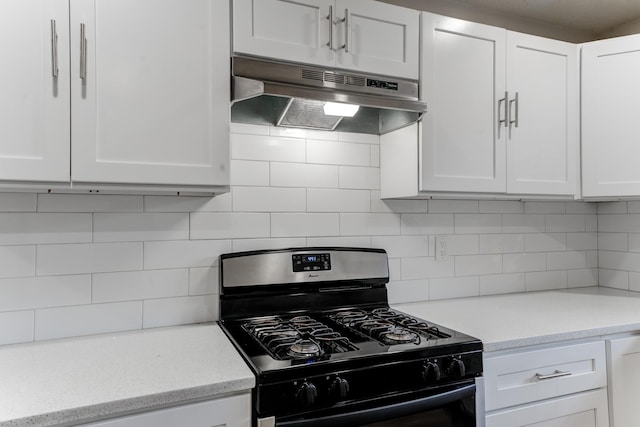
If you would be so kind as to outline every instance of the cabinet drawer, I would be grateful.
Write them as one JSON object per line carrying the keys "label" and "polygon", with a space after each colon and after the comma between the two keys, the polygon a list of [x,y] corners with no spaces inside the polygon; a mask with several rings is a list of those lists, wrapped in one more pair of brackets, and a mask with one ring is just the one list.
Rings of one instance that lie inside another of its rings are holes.
{"label": "cabinet drawer", "polygon": [[609,423],[606,391],[602,389],[559,398],[492,414],[486,417],[486,427],[521,427],[535,425],[541,427],[608,427]]}
{"label": "cabinet drawer", "polygon": [[484,371],[486,391],[485,402],[487,411],[508,407],[577,392],[606,386],[606,363],[604,341],[528,351],[496,357],[485,356]]}

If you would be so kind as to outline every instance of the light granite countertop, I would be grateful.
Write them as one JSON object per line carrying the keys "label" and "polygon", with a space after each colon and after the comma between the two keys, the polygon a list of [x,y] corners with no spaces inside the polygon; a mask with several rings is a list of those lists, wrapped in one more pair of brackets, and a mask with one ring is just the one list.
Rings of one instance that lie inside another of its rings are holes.
{"label": "light granite countertop", "polygon": [[218,326],[214,324],[199,324],[66,339],[0,347],[0,426],[45,426],[85,422],[135,411],[205,399],[248,390],[254,387],[255,379],[251,371]]}
{"label": "light granite countertop", "polygon": [[627,332],[640,331],[640,294],[603,288],[582,288],[578,289],[501,295],[392,305],[393,307],[410,314],[478,338],[483,342],[484,348],[487,352],[548,343]]}

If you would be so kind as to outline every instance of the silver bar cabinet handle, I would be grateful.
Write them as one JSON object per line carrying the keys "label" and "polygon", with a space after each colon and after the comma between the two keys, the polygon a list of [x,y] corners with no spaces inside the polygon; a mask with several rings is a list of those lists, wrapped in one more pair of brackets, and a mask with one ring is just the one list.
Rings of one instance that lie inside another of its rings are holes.
{"label": "silver bar cabinet handle", "polygon": [[510,127],[513,123],[517,129],[518,128],[519,118],[519,93],[517,92],[516,91],[514,99],[510,100],[509,103],[509,110],[511,113],[511,106],[514,102],[515,104],[515,110],[514,119],[509,121],[509,123]]}
{"label": "silver bar cabinet handle", "polygon": [[537,373],[536,372],[535,376],[538,381],[556,378],[573,375],[571,374],[573,373],[569,371],[565,371],[555,370],[553,373],[545,375]]}
{"label": "silver bar cabinet handle", "polygon": [[86,32],[84,23],[80,23],[80,79],[86,80],[87,74],[87,41],[85,35]]}
{"label": "silver bar cabinet handle", "polygon": [[56,28],[56,22],[55,18],[50,20],[51,30],[51,52],[52,58],[51,56],[52,70],[52,77],[57,78],[59,73],[58,66],[58,59],[57,44],[58,38]]}
{"label": "silver bar cabinet handle", "polygon": [[349,40],[350,27],[349,24],[349,9],[345,9],[345,19],[344,17],[345,23],[345,44],[344,49],[345,47],[345,53],[349,53],[349,45],[350,47]]}
{"label": "silver bar cabinet handle", "polygon": [[[508,100],[508,93],[506,90],[504,98],[499,99],[498,104],[498,138],[500,135],[500,128],[501,128],[504,123],[504,125],[505,129],[507,127],[508,119],[508,108],[507,104]],[[502,109],[501,108],[503,104],[504,102],[504,119],[501,118],[501,113]]]}
{"label": "silver bar cabinet handle", "polygon": [[331,4],[329,7],[329,14],[327,18],[329,22],[329,40],[327,44],[330,50],[334,51],[333,40],[333,28],[334,22],[333,11],[333,7]]}

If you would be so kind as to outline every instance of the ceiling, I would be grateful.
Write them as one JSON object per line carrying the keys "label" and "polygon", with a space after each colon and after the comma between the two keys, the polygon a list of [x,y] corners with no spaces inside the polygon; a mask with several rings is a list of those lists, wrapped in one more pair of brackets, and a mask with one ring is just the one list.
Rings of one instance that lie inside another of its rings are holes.
{"label": "ceiling", "polygon": [[[387,2],[443,14],[442,11],[467,11],[481,16],[491,14],[499,16],[504,20],[528,21],[540,25],[548,25],[578,34],[583,34],[585,39],[589,38],[594,39],[625,34],[633,32],[640,32],[640,0],[381,0]],[[621,29],[621,27],[630,27],[633,29]],[[629,22],[637,24],[630,26]]]}

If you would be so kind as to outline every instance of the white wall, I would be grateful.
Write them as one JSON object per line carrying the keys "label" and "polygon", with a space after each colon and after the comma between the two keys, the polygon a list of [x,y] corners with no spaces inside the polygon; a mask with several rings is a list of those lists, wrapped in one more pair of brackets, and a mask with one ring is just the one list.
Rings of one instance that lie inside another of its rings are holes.
{"label": "white wall", "polygon": [[[597,285],[597,242],[595,205],[575,202],[459,201],[380,201],[379,196],[379,140],[377,136],[284,130],[261,126],[232,125],[232,192],[216,198],[0,193],[0,344],[208,321],[218,319],[218,256],[225,252],[267,248],[319,245],[382,247],[389,252],[391,273],[390,302],[413,301]],[[435,235],[449,235],[449,260],[435,261]]]}

